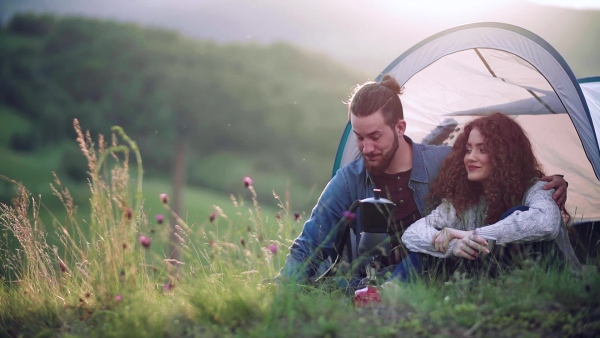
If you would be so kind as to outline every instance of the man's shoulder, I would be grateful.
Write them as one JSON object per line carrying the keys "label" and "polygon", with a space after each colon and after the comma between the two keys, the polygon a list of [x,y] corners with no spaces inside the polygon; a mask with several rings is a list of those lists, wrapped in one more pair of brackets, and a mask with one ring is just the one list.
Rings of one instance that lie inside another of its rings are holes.
{"label": "man's shoulder", "polygon": [[364,162],[362,158],[359,158],[352,161],[341,167],[338,171],[339,172],[349,173],[354,174],[359,174],[364,171]]}
{"label": "man's shoulder", "polygon": [[445,145],[433,145],[418,143],[413,143],[413,149],[417,149],[422,152],[427,153],[445,154],[445,155],[449,154],[452,148],[452,147]]}
{"label": "man's shoulder", "polygon": [[450,153],[452,149],[451,147],[442,145],[432,145],[416,143],[413,143],[413,151],[418,158],[422,158],[426,165],[433,165],[431,164],[439,165]]}

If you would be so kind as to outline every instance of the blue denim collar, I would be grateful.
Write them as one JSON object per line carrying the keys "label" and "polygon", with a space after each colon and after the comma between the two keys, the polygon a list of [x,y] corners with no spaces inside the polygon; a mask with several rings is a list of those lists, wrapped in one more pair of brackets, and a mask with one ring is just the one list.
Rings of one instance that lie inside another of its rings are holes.
{"label": "blue denim collar", "polygon": [[408,140],[412,147],[413,157],[412,169],[410,180],[422,183],[428,183],[429,179],[428,172],[423,153],[425,150],[425,146],[421,144],[414,143],[409,138],[405,136]]}

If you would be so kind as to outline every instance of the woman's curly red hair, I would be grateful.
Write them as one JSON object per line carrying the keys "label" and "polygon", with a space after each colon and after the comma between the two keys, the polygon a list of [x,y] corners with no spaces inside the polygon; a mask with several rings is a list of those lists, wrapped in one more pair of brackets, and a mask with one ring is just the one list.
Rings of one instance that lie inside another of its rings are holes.
{"label": "woman's curly red hair", "polygon": [[[501,113],[494,113],[476,119],[468,123],[464,128],[463,133],[458,136],[450,154],[443,163],[440,172],[431,189],[430,196],[432,200],[438,202],[445,198],[451,201],[459,217],[470,206],[478,204],[482,194],[486,198],[488,207],[486,222],[489,224],[497,222],[505,211],[514,206],[521,204],[524,193],[533,184],[532,180],[543,176],[541,167],[533,152],[532,146],[527,136],[519,124],[511,118]],[[468,181],[464,161],[466,146],[470,132],[474,129],[478,129],[485,139],[484,145],[489,155],[492,172],[491,177],[484,186],[481,182]]]}

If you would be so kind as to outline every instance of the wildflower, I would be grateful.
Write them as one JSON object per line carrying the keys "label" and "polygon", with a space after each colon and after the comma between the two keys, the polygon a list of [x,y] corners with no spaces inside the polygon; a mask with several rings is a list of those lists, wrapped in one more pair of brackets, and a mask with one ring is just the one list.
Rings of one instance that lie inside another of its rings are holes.
{"label": "wildflower", "polygon": [[172,287],[173,289],[175,285],[170,281],[169,281],[163,285],[163,289],[164,291],[168,291],[172,290]]}
{"label": "wildflower", "polygon": [[300,214],[296,212],[294,215],[294,219],[295,221],[299,221],[300,217]]}
{"label": "wildflower", "polygon": [[133,215],[133,210],[131,208],[127,208],[126,212],[126,216],[128,220],[131,220]]}
{"label": "wildflower", "polygon": [[60,261],[59,265],[60,267],[61,272],[64,273],[65,273],[67,268],[65,264],[63,263],[65,262]]}
{"label": "wildflower", "polygon": [[241,236],[240,242],[243,247],[245,247],[245,239],[242,237]]}
{"label": "wildflower", "polygon": [[243,180],[245,187],[249,187],[253,185],[253,181],[250,177],[246,176],[243,179]]}
{"label": "wildflower", "polygon": [[217,215],[216,212],[212,212],[209,218],[209,221],[212,222],[216,219]]}
{"label": "wildflower", "polygon": [[127,247],[127,243],[123,242],[122,245],[123,249],[126,249]]}
{"label": "wildflower", "polygon": [[140,244],[144,247],[147,248],[149,248],[151,244],[151,238],[143,235],[139,237]]}
{"label": "wildflower", "polygon": [[85,298],[90,298],[91,297],[91,293],[89,292],[88,291],[85,295]]}
{"label": "wildflower", "polygon": [[123,296],[121,295],[116,295],[114,298],[115,301],[117,302],[121,302],[123,300]]}
{"label": "wildflower", "polygon": [[355,220],[356,218],[356,214],[349,211],[344,211],[343,213],[344,219],[345,217],[346,222],[351,222]]}
{"label": "wildflower", "polygon": [[268,250],[269,250],[271,254],[276,254],[278,250],[278,248],[276,244],[273,243],[268,246]]}
{"label": "wildflower", "polygon": [[158,224],[162,224],[164,220],[164,216],[161,214],[157,214],[155,217],[156,220]]}
{"label": "wildflower", "polygon": [[162,203],[167,204],[168,200],[167,194],[165,193],[163,193],[159,195],[160,199],[161,199]]}

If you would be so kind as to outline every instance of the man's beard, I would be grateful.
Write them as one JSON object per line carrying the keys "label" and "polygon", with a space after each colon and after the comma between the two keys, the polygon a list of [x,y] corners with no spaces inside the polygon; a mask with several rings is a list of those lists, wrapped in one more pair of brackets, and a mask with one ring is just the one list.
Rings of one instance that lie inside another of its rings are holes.
{"label": "man's beard", "polygon": [[388,152],[382,154],[382,158],[379,164],[375,165],[368,161],[362,153],[361,154],[363,157],[366,168],[369,173],[373,175],[379,175],[383,173],[387,169],[391,163],[399,147],[399,142],[398,137],[396,132],[394,130],[394,141],[391,148]]}

